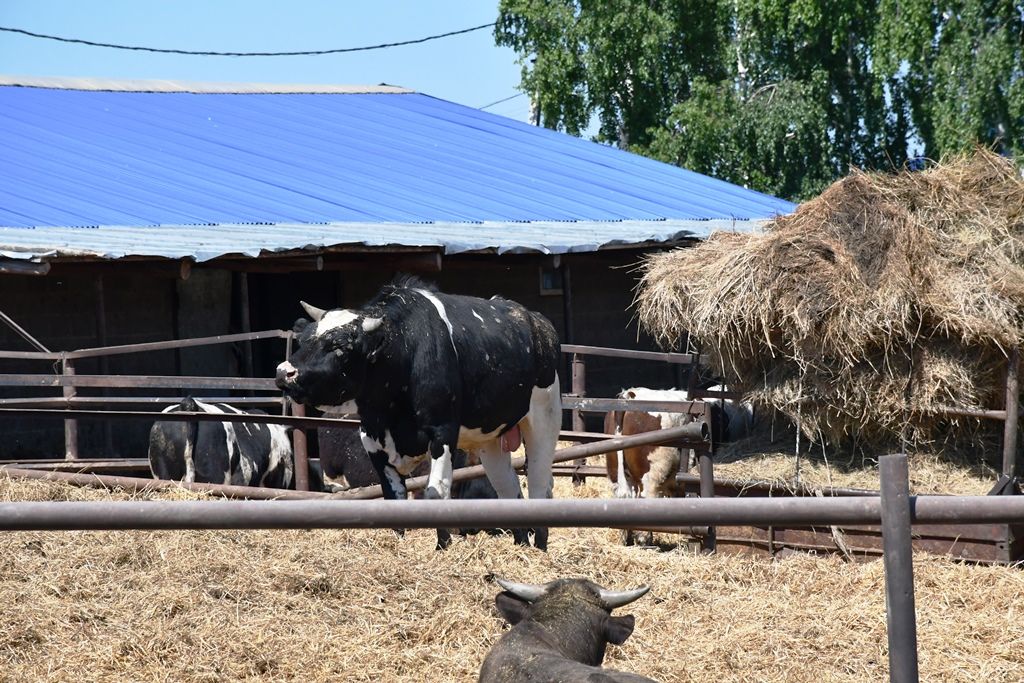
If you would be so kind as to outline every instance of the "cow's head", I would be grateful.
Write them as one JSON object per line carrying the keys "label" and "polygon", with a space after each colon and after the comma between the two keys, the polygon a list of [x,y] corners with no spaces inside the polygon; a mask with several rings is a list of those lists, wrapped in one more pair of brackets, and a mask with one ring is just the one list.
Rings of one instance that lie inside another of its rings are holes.
{"label": "cow's head", "polygon": [[363,311],[344,309],[325,310],[300,302],[312,320],[300,318],[293,328],[298,346],[289,359],[277,366],[276,385],[295,401],[312,406],[340,405],[354,398],[363,384],[367,366],[374,361],[384,339],[383,318],[369,316]]}
{"label": "cow's head", "polygon": [[632,633],[634,626],[634,615],[611,616],[612,609],[630,604],[648,592],[648,586],[626,591],[611,591],[585,579],[561,579],[538,585],[517,583],[494,577],[505,591],[496,597],[496,608],[512,626],[529,620],[541,624],[545,631],[557,634],[560,649],[566,657],[591,666],[598,666],[602,663],[607,643],[622,645]]}

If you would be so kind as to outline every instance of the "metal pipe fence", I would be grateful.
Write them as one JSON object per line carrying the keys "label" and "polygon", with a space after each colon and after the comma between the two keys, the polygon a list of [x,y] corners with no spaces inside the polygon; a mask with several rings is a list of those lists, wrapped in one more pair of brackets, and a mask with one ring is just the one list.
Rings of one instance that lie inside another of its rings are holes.
{"label": "metal pipe fence", "polygon": [[[856,498],[775,498],[771,499],[701,498],[648,499],[414,500],[150,501],[26,502],[0,503],[0,531],[122,530],[135,529],[299,529],[330,528],[375,529],[457,527],[606,527],[626,524],[659,527],[702,526],[740,526],[754,524],[793,525],[878,525],[883,517],[880,497]],[[946,496],[910,496],[910,521],[915,524],[984,523],[1024,523],[1024,497]]]}

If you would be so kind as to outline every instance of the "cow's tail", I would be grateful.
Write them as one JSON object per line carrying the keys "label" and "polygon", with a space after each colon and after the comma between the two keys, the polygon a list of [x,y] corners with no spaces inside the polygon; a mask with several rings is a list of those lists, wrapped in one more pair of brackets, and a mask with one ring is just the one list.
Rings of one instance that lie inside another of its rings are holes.
{"label": "cow's tail", "polygon": [[[198,421],[193,420],[185,423],[186,427],[185,432],[186,436],[183,455],[185,463],[186,472],[183,481],[189,483],[194,483],[196,476],[194,454],[198,436],[199,425]],[[195,400],[190,396],[183,399],[178,406],[178,411],[185,412],[201,412],[201,409]]]}

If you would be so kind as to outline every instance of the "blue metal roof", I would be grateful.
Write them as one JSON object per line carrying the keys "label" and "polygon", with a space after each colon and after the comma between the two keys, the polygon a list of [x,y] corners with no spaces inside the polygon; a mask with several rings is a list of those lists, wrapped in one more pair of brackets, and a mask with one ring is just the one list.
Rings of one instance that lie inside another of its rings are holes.
{"label": "blue metal roof", "polygon": [[88,254],[108,258],[140,254],[207,259],[230,253],[245,254],[347,244],[437,245],[450,252],[478,249],[560,251],[589,250],[612,243],[675,239],[684,234],[701,236],[723,220],[747,228],[794,209],[793,204],[702,175],[608,147],[399,88],[272,88],[152,83],[31,82],[0,80],[0,255],[27,258]]}

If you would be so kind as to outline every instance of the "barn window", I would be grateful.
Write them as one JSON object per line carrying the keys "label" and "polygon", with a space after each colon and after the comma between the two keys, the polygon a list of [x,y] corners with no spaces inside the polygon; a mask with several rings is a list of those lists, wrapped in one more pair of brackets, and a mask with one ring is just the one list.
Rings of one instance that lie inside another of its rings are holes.
{"label": "barn window", "polygon": [[540,295],[560,295],[563,293],[561,271],[556,267],[541,266],[540,269]]}

